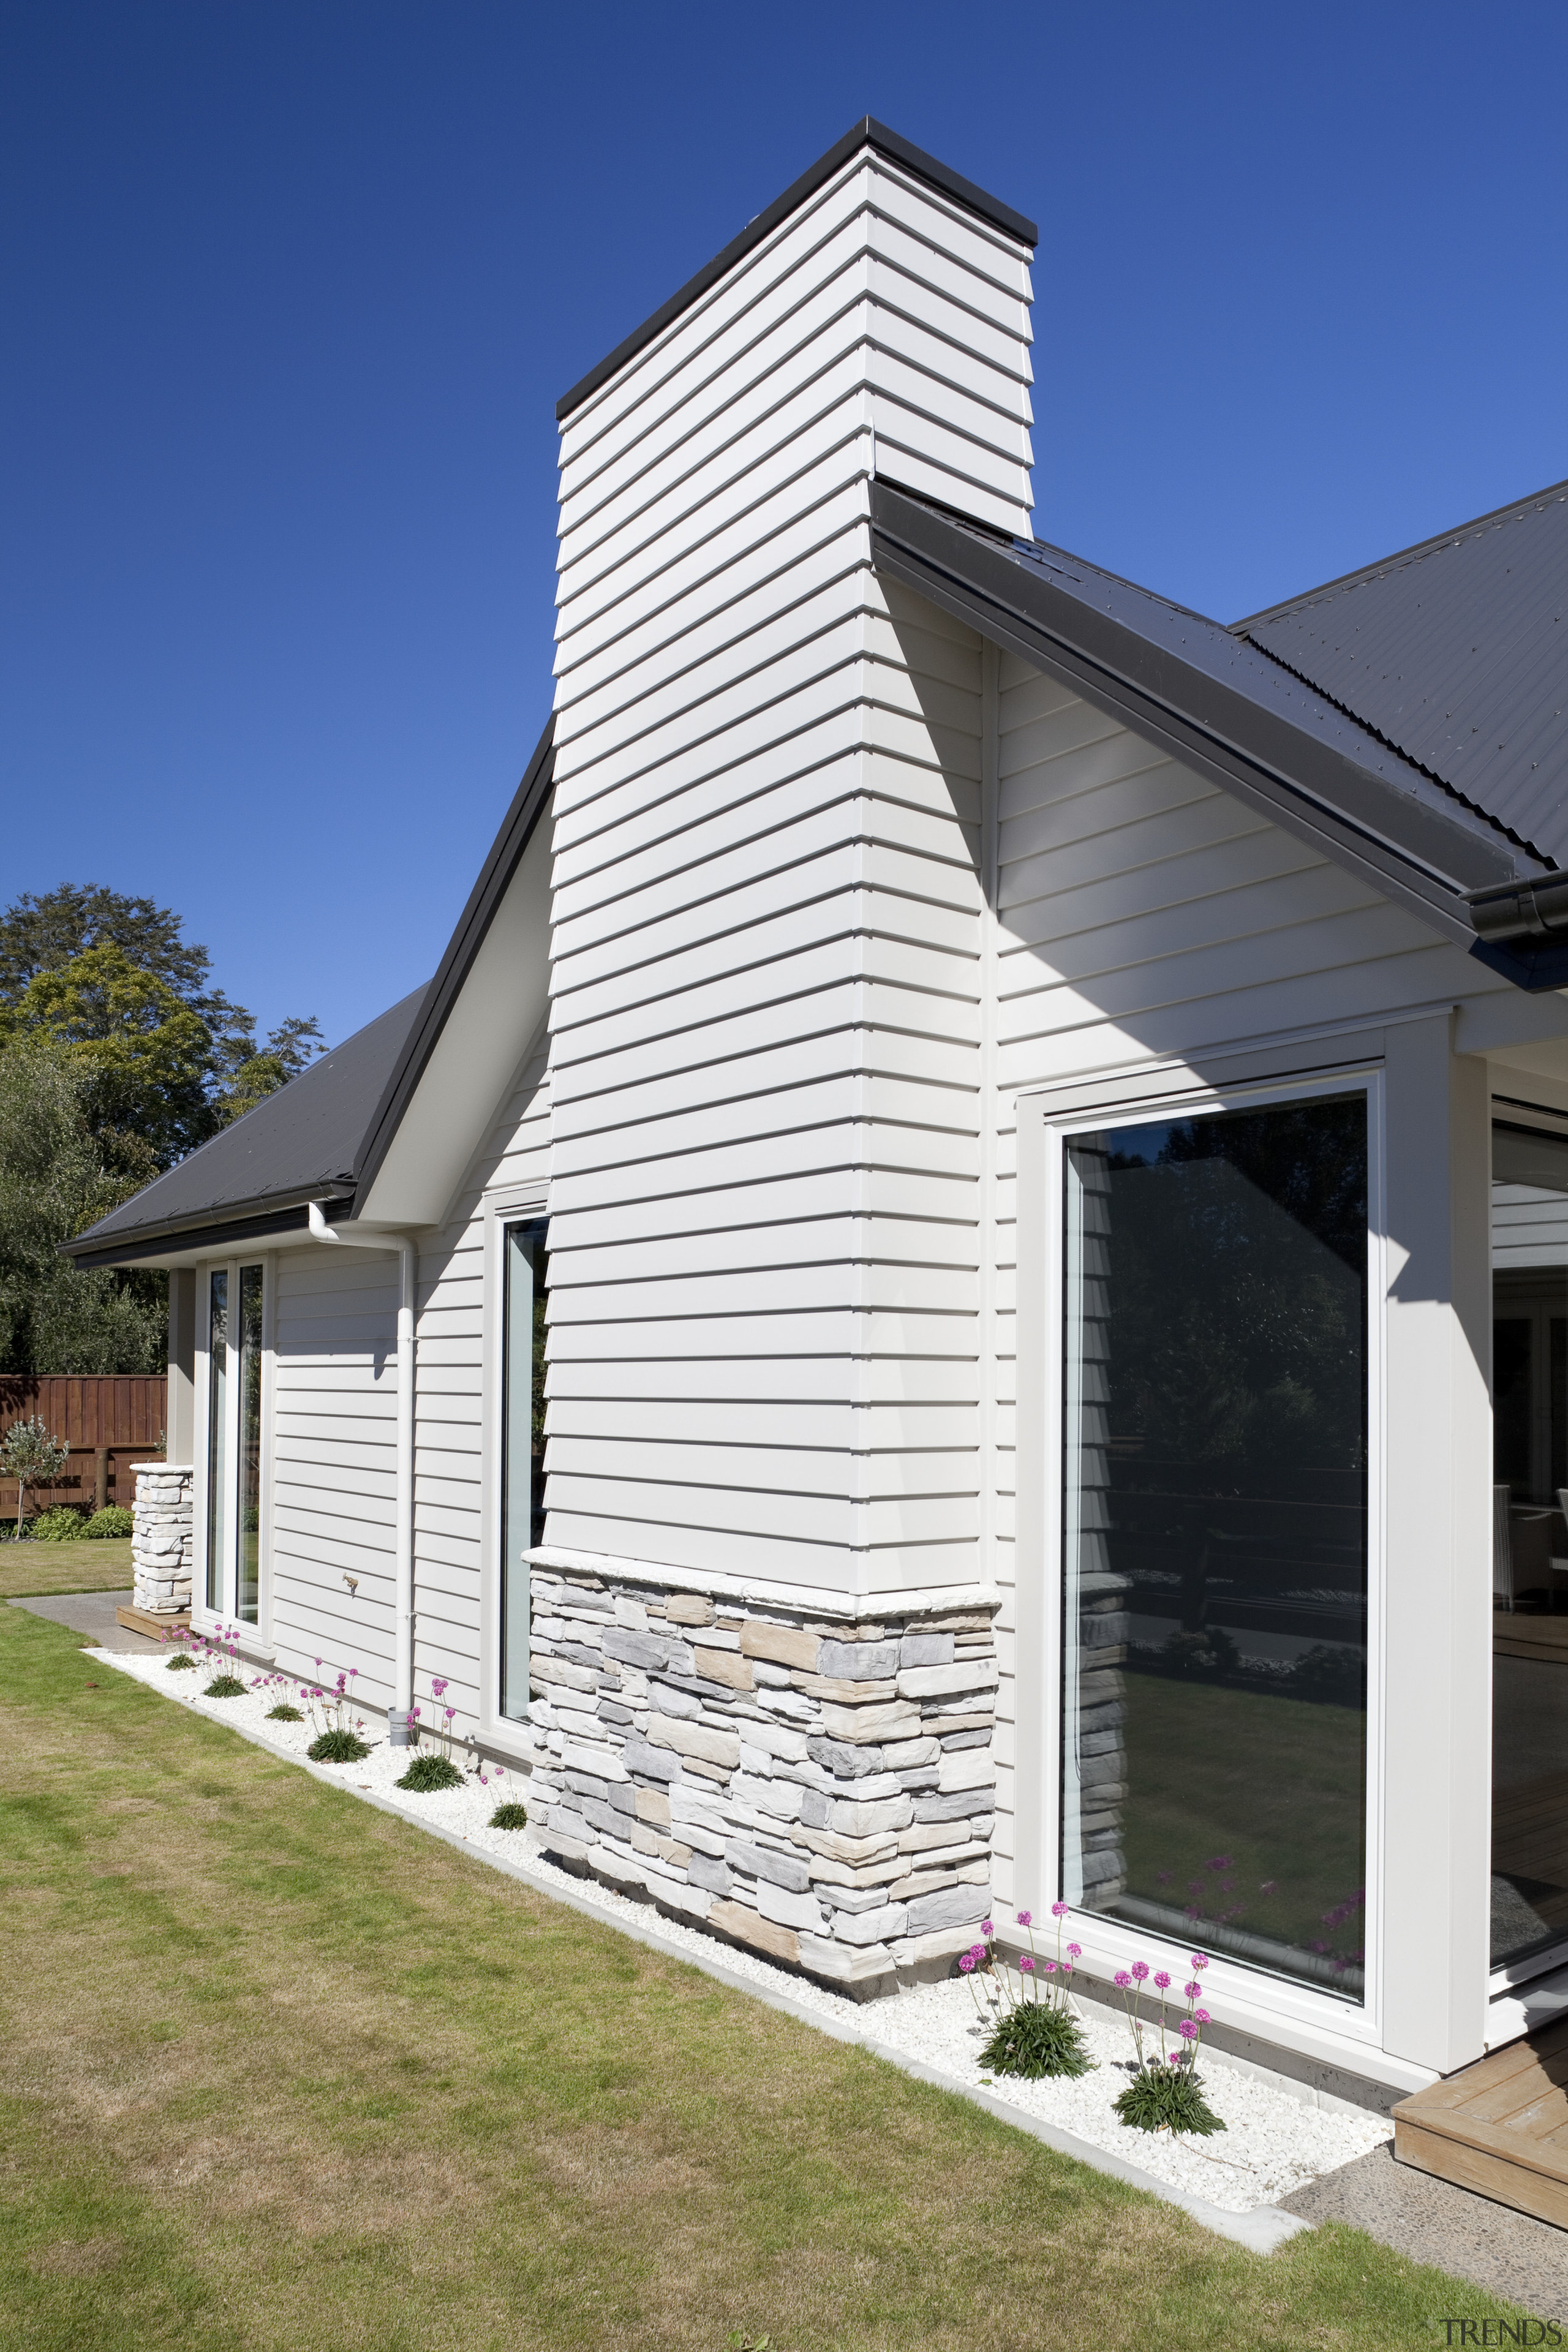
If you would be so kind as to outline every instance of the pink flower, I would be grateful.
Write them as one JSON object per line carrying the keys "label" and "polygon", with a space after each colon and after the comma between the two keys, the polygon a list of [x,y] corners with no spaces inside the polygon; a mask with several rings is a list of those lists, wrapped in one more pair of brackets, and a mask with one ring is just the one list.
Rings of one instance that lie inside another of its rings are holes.
{"label": "pink flower", "polygon": [[1043,1964],[1046,1972],[1053,1973],[1057,1971],[1058,1964],[1054,1959],[1047,1958]]}
{"label": "pink flower", "polygon": [[1189,2000],[1195,2000],[1201,1991],[1201,1984],[1194,1979],[1188,1982],[1183,1989],[1185,1995]]}
{"label": "pink flower", "polygon": [[1192,2041],[1197,2037],[1198,2028],[1192,2019],[1184,2018],[1179,2021],[1177,2030],[1184,2040]]}
{"label": "pink flower", "polygon": [[1117,1987],[1125,1990],[1131,1986],[1132,1979],[1126,1970],[1116,1971],[1114,1981]]}
{"label": "pink flower", "polygon": [[981,1935],[989,1940],[994,1931],[992,1920],[988,1917],[981,1922]]}
{"label": "pink flower", "polygon": [[1016,1925],[1026,1929],[1032,1926],[1032,1915],[1027,1909],[1016,1913]]}
{"label": "pink flower", "polygon": [[1051,1907],[1053,1916],[1058,1918],[1066,1916],[1069,1907],[1066,1901],[1054,1902]]}
{"label": "pink flower", "polygon": [[1155,1988],[1163,1993],[1169,1989],[1172,1980],[1168,1973],[1163,1971],[1160,1971],[1155,1973],[1152,1980]]}
{"label": "pink flower", "polygon": [[1210,1964],[1207,1957],[1200,1953],[1194,1953],[1192,1957],[1192,1966],[1195,1971],[1202,1971]]}
{"label": "pink flower", "polygon": [[972,1971],[974,1966],[974,1959],[972,1952],[966,1952],[960,1956],[958,1964],[961,1971],[967,1974]]}
{"label": "pink flower", "polygon": [[[1032,1972],[1034,1968],[1034,1960],[1028,1954],[1021,1956],[1019,1963],[1020,1969],[1026,1972]],[[1051,1966],[1047,1961],[1047,1966]]]}
{"label": "pink flower", "polygon": [[1193,2012],[1199,2025],[1206,2025],[1211,2021],[1210,2013],[1202,2008],[1198,2008]]}
{"label": "pink flower", "polygon": [[1069,1942],[1066,1948],[1070,1958],[1075,1959],[1081,1957],[1082,1947],[1075,1943]]}
{"label": "pink flower", "polygon": [[1150,1971],[1148,1964],[1141,1960],[1132,1964],[1131,1973],[1134,1980],[1141,1985],[1148,1978]]}

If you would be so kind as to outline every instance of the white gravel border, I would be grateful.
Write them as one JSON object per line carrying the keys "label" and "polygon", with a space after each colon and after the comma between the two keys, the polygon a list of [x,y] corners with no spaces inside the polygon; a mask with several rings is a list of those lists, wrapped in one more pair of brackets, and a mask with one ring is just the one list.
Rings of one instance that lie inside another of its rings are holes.
{"label": "white gravel border", "polygon": [[1209,2229],[1262,2252],[1310,2226],[1271,2201],[1365,2154],[1393,2136],[1388,2118],[1341,2103],[1318,2105],[1222,2053],[1205,2055],[1205,2091],[1227,2129],[1203,2145],[1133,2131],[1115,2117],[1110,2103],[1125,2084],[1131,2039],[1121,2021],[1096,2007],[1079,2011],[1086,2041],[1099,2063],[1088,2076],[1028,2083],[985,2075],[977,2058],[984,2033],[968,1983],[950,1979],[865,2005],[849,2000],[547,1861],[537,1832],[492,1831],[488,1820],[499,1801],[528,1798],[527,1776],[496,1767],[459,1790],[417,1797],[395,1788],[410,1753],[389,1748],[378,1717],[366,1722],[373,1753],[357,1766],[316,1765],[305,1756],[313,1727],[266,1720],[268,1708],[288,1693],[281,1681],[240,1698],[208,1700],[202,1694],[205,1673],[171,1673],[163,1654],[92,1649],[87,1654],[382,1810],[391,1811],[577,1910],[944,2089],[962,2095],[1070,2157],[1180,2207]]}

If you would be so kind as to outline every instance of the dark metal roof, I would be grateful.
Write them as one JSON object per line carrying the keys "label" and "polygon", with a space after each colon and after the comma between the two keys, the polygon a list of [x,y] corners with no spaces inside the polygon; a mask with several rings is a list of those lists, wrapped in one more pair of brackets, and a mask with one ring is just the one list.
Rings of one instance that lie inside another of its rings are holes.
{"label": "dark metal roof", "polygon": [[1514,929],[1537,931],[1531,887],[1549,864],[1319,691],[1236,633],[1045,542],[1009,539],[879,479],[871,491],[875,562],[1149,737],[1269,814],[1525,986],[1562,986],[1563,950],[1490,946],[1477,935],[1489,927],[1476,903],[1527,911]]}
{"label": "dark metal roof", "polygon": [[855,125],[716,256],[556,402],[557,420],[565,418],[808,198],[856,153],[868,145],[1032,249],[1039,240],[1036,224],[868,115]]}
{"label": "dark metal roof", "polygon": [[188,1247],[197,1237],[191,1228],[233,1227],[236,1238],[306,1223],[305,1204],[310,1198],[350,1196],[354,1189],[353,1167],[390,1073],[403,1055],[428,992],[428,983],[410,994],[64,1247],[67,1255],[85,1264],[118,1262],[132,1255],[155,1255],[157,1244]]}
{"label": "dark metal roof", "polygon": [[304,1228],[310,1199],[335,1199],[341,1217],[367,1192],[411,1099],[546,803],[553,773],[552,718],[545,727],[434,977],[175,1167],[64,1246],[66,1254],[84,1265],[124,1263],[167,1250],[211,1246]]}
{"label": "dark metal roof", "polygon": [[1563,482],[1235,625],[1235,631],[1321,692],[1553,866],[1568,866],[1568,484]]}

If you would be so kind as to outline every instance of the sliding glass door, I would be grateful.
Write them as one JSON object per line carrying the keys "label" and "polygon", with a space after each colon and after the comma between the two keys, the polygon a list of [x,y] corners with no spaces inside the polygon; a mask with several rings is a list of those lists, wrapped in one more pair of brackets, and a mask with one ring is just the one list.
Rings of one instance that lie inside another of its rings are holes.
{"label": "sliding glass door", "polygon": [[205,1416],[205,1601],[210,1615],[251,1626],[259,1622],[260,1593],[262,1393],[266,1283],[264,1265],[255,1263],[210,1268],[207,1275]]}
{"label": "sliding glass door", "polygon": [[1358,2000],[1363,1999],[1367,1777],[1368,1152],[1366,1097],[1359,1092],[1112,1128],[1070,1137],[1066,1147],[1062,1888],[1068,1902]]}

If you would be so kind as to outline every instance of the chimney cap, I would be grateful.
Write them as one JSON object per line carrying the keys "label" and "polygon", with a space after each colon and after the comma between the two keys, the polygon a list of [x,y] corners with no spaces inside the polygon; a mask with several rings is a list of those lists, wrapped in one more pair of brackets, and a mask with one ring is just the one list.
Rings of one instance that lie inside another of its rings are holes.
{"label": "chimney cap", "polygon": [[855,154],[868,146],[961,204],[989,225],[1032,249],[1039,240],[1036,224],[868,115],[859,121],[765,209],[754,216],[736,237],[556,402],[557,421],[564,419],[799,206]]}

